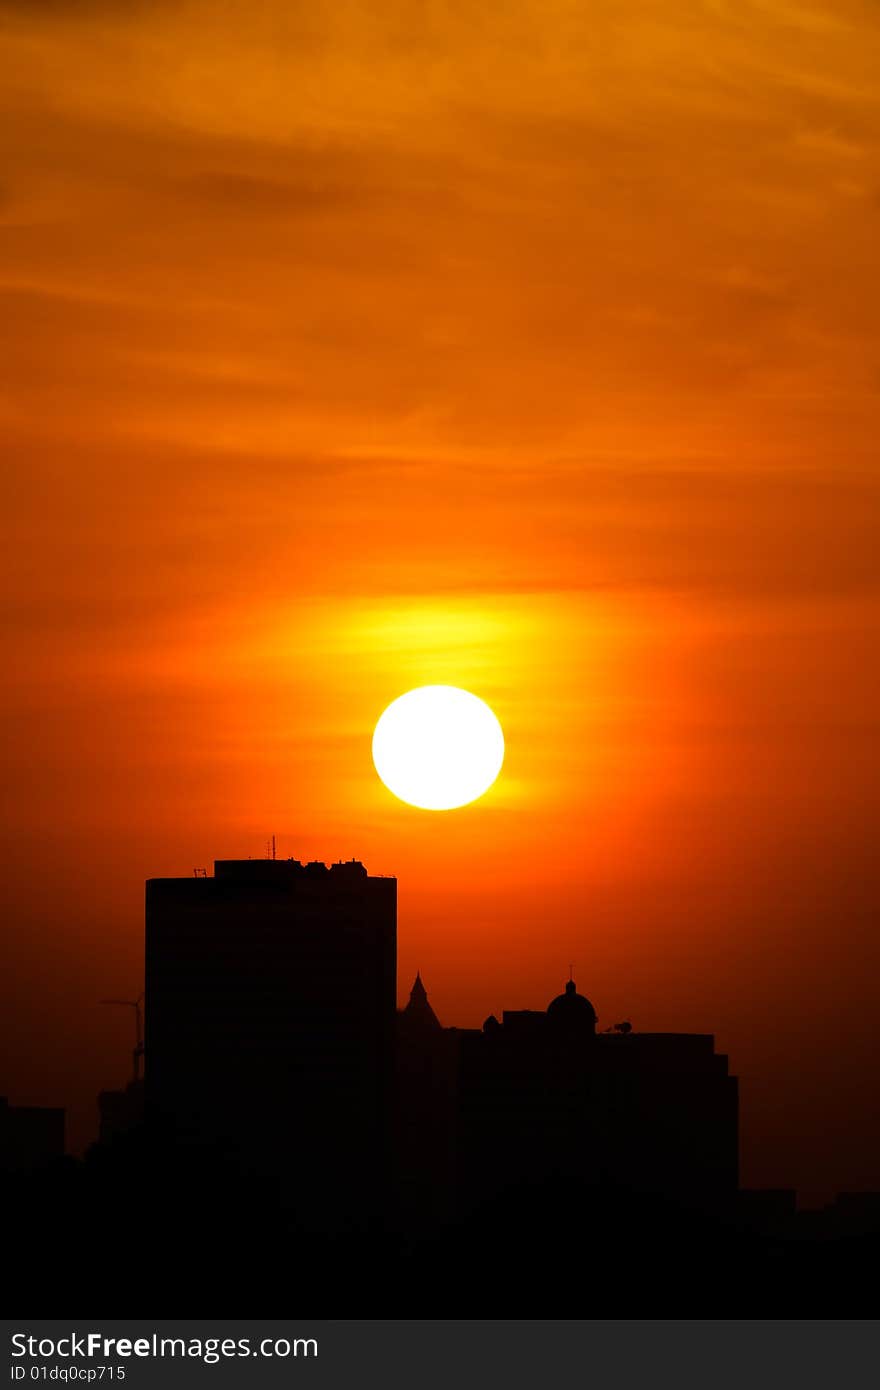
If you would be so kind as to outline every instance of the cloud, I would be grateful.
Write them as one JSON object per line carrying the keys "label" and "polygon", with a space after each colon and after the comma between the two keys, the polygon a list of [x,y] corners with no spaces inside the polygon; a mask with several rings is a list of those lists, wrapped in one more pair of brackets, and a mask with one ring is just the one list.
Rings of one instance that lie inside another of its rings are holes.
{"label": "cloud", "polygon": [[[39,476],[74,458],[89,498],[103,470],[138,476],[131,488],[176,556],[179,519],[163,512],[163,499],[194,505],[174,476],[215,474],[215,492],[283,570],[284,518],[309,508],[346,553],[339,573],[321,575],[320,548],[304,542],[297,583],[405,585],[577,585],[603,584],[848,592],[872,584],[865,532],[874,486],[864,467],[876,438],[877,202],[855,188],[878,145],[864,79],[880,25],[856,3],[835,7],[631,6],[545,7],[523,1],[479,21],[455,6],[426,14],[416,33],[406,7],[354,5],[342,16],[305,6],[213,7],[185,4],[114,15],[91,8],[102,39],[66,22],[23,22],[5,35],[17,79],[4,94],[4,347],[8,362],[2,417]],[[457,538],[454,574],[425,532],[442,518]],[[249,479],[272,477],[278,515],[267,517]],[[153,544],[130,517],[133,554]],[[479,509],[479,521],[456,514],[456,497]],[[372,532],[357,533],[356,509],[370,512]],[[342,486],[331,460],[354,460]],[[401,535],[405,562],[384,558]]]}

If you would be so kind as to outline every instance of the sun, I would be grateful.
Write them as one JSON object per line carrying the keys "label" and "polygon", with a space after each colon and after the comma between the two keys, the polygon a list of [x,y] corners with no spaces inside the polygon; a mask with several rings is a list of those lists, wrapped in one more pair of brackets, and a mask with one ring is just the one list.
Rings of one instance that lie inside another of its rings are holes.
{"label": "sun", "polygon": [[425,810],[450,810],[472,803],[491,787],[501,770],[505,749],[503,732],[496,716],[484,701],[464,689],[446,685],[429,685],[410,690],[393,701],[382,714],[375,727],[372,744],[373,761],[381,781],[400,800]]}

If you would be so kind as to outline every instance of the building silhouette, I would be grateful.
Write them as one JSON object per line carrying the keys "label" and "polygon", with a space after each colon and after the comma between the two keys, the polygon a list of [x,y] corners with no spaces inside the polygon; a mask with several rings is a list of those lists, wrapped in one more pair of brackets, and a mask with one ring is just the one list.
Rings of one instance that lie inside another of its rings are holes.
{"label": "building silhouette", "polygon": [[98,1139],[100,1143],[105,1144],[136,1131],[144,1122],[144,1087],[142,1079],[131,1080],[124,1089],[103,1089],[98,1095],[99,1126]]}
{"label": "building silhouette", "polygon": [[458,1089],[459,1030],[443,1027],[430,1004],[421,976],[417,973],[407,1005],[397,1016],[397,1031],[394,1145],[396,1194],[399,1220],[405,1229],[433,1229],[454,1217],[457,1197]]}
{"label": "building silhouette", "polygon": [[218,860],[213,877],[150,880],[147,885],[145,1068],[140,1078],[140,1032],[128,1086],[99,1095],[100,1138],[81,1159],[62,1160],[65,1112],[0,1104],[0,1165],[5,1227],[20,1294],[69,1296],[71,1248],[86,1252],[76,1267],[80,1295],[118,1300],[114,1313],[160,1288],[172,1308],[223,1309],[223,1299],[252,1300],[250,1311],[301,1309],[357,1316],[483,1316],[487,1299],[516,1317],[779,1315],[780,1309],[803,1316],[867,1314],[880,1237],[880,1194],[844,1193],[822,1211],[798,1211],[793,1190],[737,1192],[737,1083],[710,1035],[641,1033],[626,1023],[599,1030],[595,1008],[570,979],[544,1010],[509,1010],[474,1029],[445,1028],[417,974],[404,1009],[395,1011],[396,880],[369,877],[363,865]]}
{"label": "building silhouette", "polygon": [[[444,1029],[417,974],[405,1009],[396,1012],[396,879],[370,877],[360,862],[326,864],[268,859],[217,861],[213,877],[148,880],[146,892],[145,1114],[164,1151],[201,1150],[208,1165],[278,1189],[279,1200],[306,1225],[322,1232],[374,1224],[378,1213],[404,1228],[437,1229],[497,1202],[572,1184],[718,1211],[733,1202],[738,1180],[738,1085],[710,1035],[636,1032],[627,1023],[599,1033],[595,1008],[570,979],[545,1010],[508,1010],[479,1029]],[[101,1097],[102,1132],[108,1138],[137,1124],[140,1095],[119,1092]]]}
{"label": "building silhouette", "polygon": [[[738,1086],[711,1035],[637,1033],[627,1023],[598,1034],[595,1009],[570,980],[545,1011],[504,1011],[501,1022],[491,1015],[481,1030],[439,1030],[448,1039],[443,1053],[435,1027],[423,1023],[420,1047],[424,1066],[443,1077],[440,1105],[455,1129],[457,1207],[467,1214],[508,1195],[546,1192],[562,1183],[656,1197],[683,1206],[720,1210],[733,1203],[738,1183]],[[429,1006],[415,991],[407,1011],[426,1019]],[[455,1100],[450,1112],[447,1078],[452,1071]]]}
{"label": "building silhouette", "polygon": [[63,1108],[21,1106],[11,1106],[6,1097],[0,1097],[0,1172],[7,1174],[25,1174],[42,1168],[64,1154],[65,1132],[65,1112]]}
{"label": "building silhouette", "polygon": [[207,1149],[210,1162],[224,1163],[263,1185],[276,1183],[281,1203],[304,1223],[324,1230],[357,1227],[383,1204],[389,1166],[396,989],[396,879],[371,877],[360,862],[326,864],[268,860],[216,861],[214,877],[148,880],[146,887],[145,1101],[148,1127],[167,1146]]}
{"label": "building silhouette", "polygon": [[712,1035],[638,1033],[625,1026],[609,1033],[597,1033],[595,1009],[570,980],[545,1011],[505,1011],[501,1022],[490,1016],[481,1032],[462,1035],[459,1073],[462,1182],[468,1204],[496,1193],[500,1182],[508,1189],[570,1180],[650,1195],[692,1205],[718,1206],[736,1193],[738,1169],[738,1100],[736,1079],[728,1074],[727,1057],[715,1053]]}

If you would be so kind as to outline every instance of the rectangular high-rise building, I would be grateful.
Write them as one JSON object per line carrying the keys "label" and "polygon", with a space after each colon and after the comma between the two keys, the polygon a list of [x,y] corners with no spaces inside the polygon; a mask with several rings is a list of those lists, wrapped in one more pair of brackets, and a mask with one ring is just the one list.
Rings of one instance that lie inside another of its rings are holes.
{"label": "rectangular high-rise building", "polygon": [[293,860],[216,861],[214,877],[148,880],[146,887],[145,1085],[147,1125],[169,1145],[201,1147],[246,1175],[280,1181],[282,1194],[306,1223],[356,1225],[375,1199],[387,1163],[396,999],[396,879],[369,876],[361,863],[303,864]]}

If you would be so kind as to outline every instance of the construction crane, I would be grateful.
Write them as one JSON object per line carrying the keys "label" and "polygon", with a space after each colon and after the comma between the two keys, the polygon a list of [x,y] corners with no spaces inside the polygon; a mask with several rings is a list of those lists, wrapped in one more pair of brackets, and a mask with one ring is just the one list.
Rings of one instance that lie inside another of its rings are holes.
{"label": "construction crane", "polygon": [[142,991],[136,1000],[106,999],[99,1001],[104,1005],[115,1005],[127,1007],[134,1009],[135,1035],[135,1046],[132,1053],[133,1073],[132,1079],[134,1083],[138,1083],[140,1079],[141,1060],[144,1053],[142,1004],[145,996]]}

